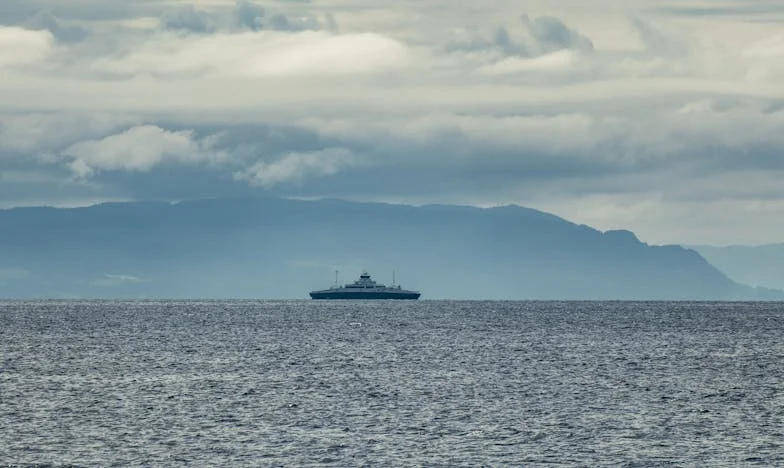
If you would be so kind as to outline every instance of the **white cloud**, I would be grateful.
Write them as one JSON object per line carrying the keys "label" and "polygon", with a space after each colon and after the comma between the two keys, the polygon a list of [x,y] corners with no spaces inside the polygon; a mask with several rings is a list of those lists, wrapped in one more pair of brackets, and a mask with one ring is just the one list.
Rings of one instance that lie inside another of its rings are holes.
{"label": "white cloud", "polygon": [[746,80],[753,83],[784,82],[784,35],[777,34],[751,45],[742,52],[742,57],[748,61],[747,70],[745,76]]}
{"label": "white cloud", "polygon": [[107,273],[103,276],[108,279],[115,280],[122,282],[139,282],[144,280],[136,276],[131,275],[117,274],[109,274]]}
{"label": "white cloud", "polygon": [[325,150],[299,153],[289,153],[272,162],[260,161],[249,168],[235,174],[235,178],[266,188],[270,188],[278,184],[294,182],[300,182],[307,178],[325,176],[334,174],[343,169],[357,164],[357,158],[350,152],[341,148],[330,148]]}
{"label": "white cloud", "polygon": [[750,57],[769,59],[781,58],[784,54],[784,35],[778,34],[752,45],[745,50],[743,55]]}
{"label": "white cloud", "polygon": [[91,285],[110,287],[147,282],[148,280],[137,276],[125,274],[116,274],[104,273],[103,277],[94,280],[90,282]]}
{"label": "white cloud", "polygon": [[491,75],[499,75],[526,72],[541,72],[566,70],[575,64],[577,57],[574,52],[567,50],[563,50],[532,58],[508,57],[494,63],[481,67],[478,72]]}
{"label": "white cloud", "polygon": [[399,42],[379,34],[371,33],[336,35],[327,32],[307,31],[296,33],[266,31],[228,34],[222,33],[203,36],[187,36],[165,33],[156,35],[126,55],[102,58],[93,62],[92,67],[96,72],[107,73],[120,76],[154,76],[213,77],[217,76],[246,77],[324,76],[370,73],[405,67],[411,61],[406,47]]}
{"label": "white cloud", "polygon": [[43,30],[30,30],[18,27],[14,27],[0,26],[0,69],[5,67],[29,65],[41,62],[51,54],[53,49],[53,36],[49,31]]}
{"label": "white cloud", "polygon": [[128,127],[141,122],[139,117],[123,113],[85,112],[34,112],[32,113],[0,113],[0,160],[4,151],[22,153],[28,152],[34,154],[39,159],[46,156],[80,140],[99,137],[123,127]]}
{"label": "white cloud", "polygon": [[100,140],[83,141],[72,145],[63,151],[63,155],[72,158],[69,166],[79,177],[88,177],[97,171],[105,170],[148,171],[159,164],[170,161],[189,164],[223,160],[226,154],[215,149],[216,136],[198,139],[192,131],[169,131],[153,125],[145,125],[131,128],[122,133],[108,136]]}

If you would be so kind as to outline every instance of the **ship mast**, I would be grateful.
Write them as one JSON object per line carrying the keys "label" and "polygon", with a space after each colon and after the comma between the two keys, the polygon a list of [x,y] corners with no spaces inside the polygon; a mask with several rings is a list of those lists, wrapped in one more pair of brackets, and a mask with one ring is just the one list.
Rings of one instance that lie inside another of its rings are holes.
{"label": "ship mast", "polygon": [[395,282],[395,271],[393,268],[392,275],[392,286],[394,287],[396,283]]}
{"label": "ship mast", "polygon": [[338,287],[339,285],[338,274],[339,276],[339,272],[336,268],[335,273],[335,287]]}

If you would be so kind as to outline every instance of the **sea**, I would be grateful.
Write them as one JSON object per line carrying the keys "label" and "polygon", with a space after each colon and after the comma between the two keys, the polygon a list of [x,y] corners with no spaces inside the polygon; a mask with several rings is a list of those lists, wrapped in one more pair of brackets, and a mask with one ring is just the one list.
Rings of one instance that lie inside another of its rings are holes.
{"label": "sea", "polygon": [[659,467],[784,466],[784,303],[682,302],[307,301],[248,301],[0,301],[0,466],[584,466]]}

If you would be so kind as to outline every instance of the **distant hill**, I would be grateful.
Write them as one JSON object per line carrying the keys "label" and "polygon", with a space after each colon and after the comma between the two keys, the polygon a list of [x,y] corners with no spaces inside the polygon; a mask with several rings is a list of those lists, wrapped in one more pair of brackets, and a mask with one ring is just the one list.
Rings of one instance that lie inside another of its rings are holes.
{"label": "distant hill", "polygon": [[424,298],[513,299],[751,299],[784,297],[781,293],[747,287],[733,282],[694,251],[677,246],[649,246],[627,231],[601,232],[540,211],[514,206],[485,209],[450,205],[412,206],[330,200],[306,201],[273,198],[190,200],[175,204],[160,202],[111,203],[76,209],[20,208],[0,211],[0,297],[102,297],[307,298],[307,291],[330,285],[335,267],[341,271],[341,282],[351,281],[366,267],[377,281],[390,282],[393,268],[403,287],[422,290]]}
{"label": "distant hill", "polygon": [[784,289],[784,244],[769,244],[758,246],[733,246],[725,247],[697,246],[691,247],[702,255],[712,264],[731,278],[736,281],[755,286],[779,289]]}

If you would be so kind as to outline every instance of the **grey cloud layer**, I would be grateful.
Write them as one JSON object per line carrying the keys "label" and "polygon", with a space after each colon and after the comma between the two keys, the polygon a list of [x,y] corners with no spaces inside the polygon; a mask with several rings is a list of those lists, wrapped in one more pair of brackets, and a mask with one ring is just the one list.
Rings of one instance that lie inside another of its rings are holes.
{"label": "grey cloud layer", "polygon": [[320,18],[311,13],[290,16],[283,13],[268,9],[261,5],[247,0],[239,0],[231,9],[214,12],[201,9],[189,4],[178,6],[164,13],[161,19],[161,26],[165,29],[198,33],[211,33],[217,30],[277,31],[300,31],[325,29],[332,30],[337,30],[337,24],[331,14],[326,13]]}
{"label": "grey cloud layer", "polygon": [[14,43],[13,53],[0,57],[0,173],[4,174],[3,197],[14,197],[12,188],[34,180],[35,191],[17,200],[139,198],[155,193],[174,198],[200,195],[185,179],[200,180],[204,194],[265,191],[298,196],[340,196],[413,202],[516,203],[541,207],[601,227],[634,227],[638,221],[653,239],[668,239],[665,228],[652,227],[653,218],[666,227],[690,205],[704,213],[761,202],[769,210],[784,209],[784,193],[775,182],[784,172],[780,148],[784,147],[784,40],[775,27],[746,29],[743,22],[717,25],[702,22],[681,26],[692,16],[656,15],[655,3],[633,2],[638,8],[608,19],[600,15],[610,4],[597,3],[597,14],[581,18],[568,10],[539,14],[543,5],[533,1],[529,15],[501,2],[506,21],[489,9],[436,19],[427,30],[410,21],[408,28],[382,27],[437,10],[438,4],[364,7],[338,1],[276,3],[135,1],[112,8],[85,0],[66,4],[38,0],[35,11],[19,5],[0,32],[0,47]]}
{"label": "grey cloud layer", "polygon": [[511,30],[504,26],[499,26],[490,37],[483,37],[480,31],[473,31],[453,39],[447,46],[447,51],[481,51],[494,50],[504,55],[528,57],[535,57],[566,49],[589,51],[593,49],[593,45],[590,39],[564,24],[560,19],[548,16],[531,19],[528,15],[521,15],[518,25]]}
{"label": "grey cloud layer", "polygon": [[50,32],[56,40],[64,42],[76,42],[84,39],[88,33],[83,27],[65,25],[48,10],[41,10],[27,19],[23,24],[25,28],[33,30],[45,30]]}

